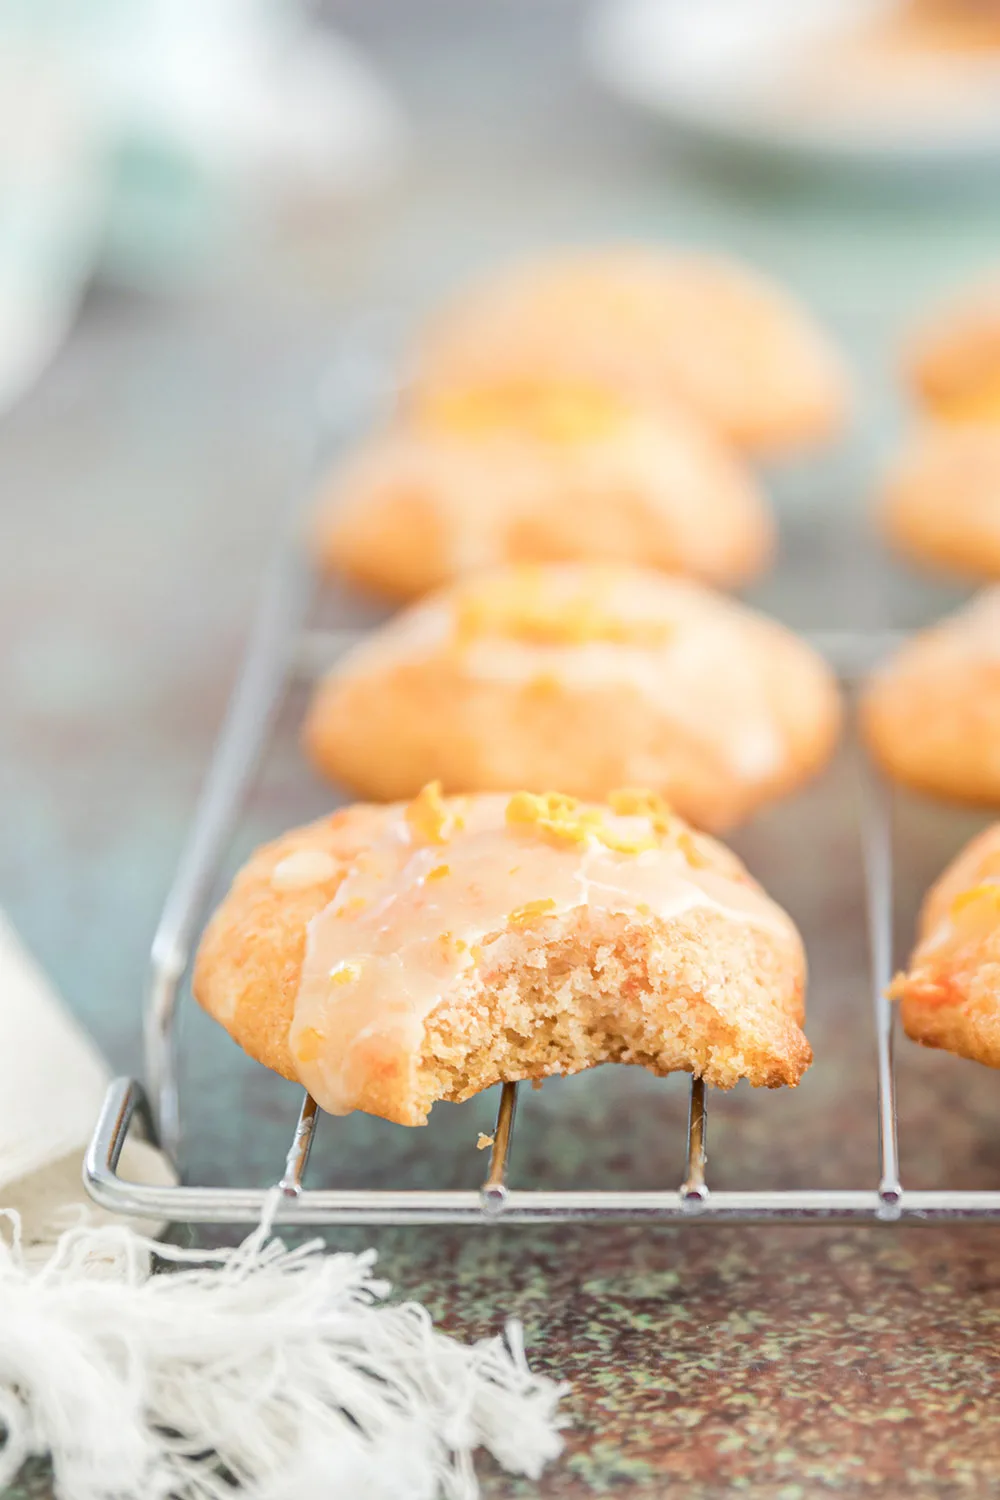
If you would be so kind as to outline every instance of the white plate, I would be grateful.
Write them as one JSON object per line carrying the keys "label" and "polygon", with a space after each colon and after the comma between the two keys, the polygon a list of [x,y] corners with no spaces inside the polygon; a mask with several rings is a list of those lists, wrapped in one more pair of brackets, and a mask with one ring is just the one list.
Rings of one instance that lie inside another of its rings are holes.
{"label": "white plate", "polygon": [[934,79],[947,92],[947,106],[939,96],[937,108],[885,108],[884,101],[869,91],[869,107],[823,109],[807,89],[796,89],[796,64],[821,58],[823,44],[891,12],[895,0],[609,0],[591,17],[586,34],[586,53],[594,73],[617,96],[692,136],[756,151],[849,166],[933,169],[1000,162],[1000,55],[985,55],[975,64],[976,88],[949,85],[944,70],[935,64]]}

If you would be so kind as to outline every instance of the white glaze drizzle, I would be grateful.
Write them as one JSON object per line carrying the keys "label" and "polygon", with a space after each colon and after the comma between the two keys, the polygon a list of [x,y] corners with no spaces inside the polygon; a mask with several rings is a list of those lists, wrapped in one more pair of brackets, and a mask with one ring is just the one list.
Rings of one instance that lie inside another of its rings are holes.
{"label": "white glaze drizzle", "polygon": [[286,890],[307,888],[331,879],[338,871],[338,862],[329,854],[320,850],[300,850],[286,857],[275,866],[271,876],[271,884],[275,889]]}
{"label": "white glaze drizzle", "polygon": [[[331,902],[309,923],[305,959],[289,1038],[301,1079],[323,1108],[334,1114],[350,1112],[374,1079],[396,1096],[411,1088],[428,1015],[479,960],[478,946],[511,929],[511,915],[538,901],[545,910],[524,919],[531,923],[584,907],[601,912],[667,919],[698,907],[794,936],[791,920],[758,889],[706,868],[689,866],[683,851],[670,841],[635,855],[616,854],[592,837],[583,848],[552,843],[535,830],[520,831],[505,824],[506,796],[470,799],[466,827],[443,845],[416,843],[404,817],[393,817],[382,837],[356,861]],[[649,821],[608,815],[606,824],[620,835],[649,832]]]}

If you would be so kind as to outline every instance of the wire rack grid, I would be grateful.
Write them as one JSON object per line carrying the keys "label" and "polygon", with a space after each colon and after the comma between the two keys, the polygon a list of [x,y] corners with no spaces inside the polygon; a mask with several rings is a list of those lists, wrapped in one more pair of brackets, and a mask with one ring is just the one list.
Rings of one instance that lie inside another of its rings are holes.
{"label": "wire rack grid", "polygon": [[[708,1090],[701,1079],[691,1079],[683,1182],[658,1190],[545,1190],[511,1186],[507,1178],[517,1110],[518,1083],[503,1084],[487,1172],[479,1190],[315,1189],[303,1185],[318,1116],[315,1101],[306,1093],[281,1175],[277,1221],[305,1225],[474,1223],[594,1220],[664,1222],[937,1222],[943,1219],[1000,1220],[1000,1190],[904,1190],[900,1177],[893,1050],[893,1007],[884,996],[893,968],[893,864],[889,793],[873,770],[859,760],[858,828],[862,844],[870,965],[871,1007],[877,1063],[878,1154],[870,1184],[853,1189],[711,1190],[706,1173]],[[181,1135],[175,1026],[179,997],[212,889],[285,695],[296,680],[312,680],[358,632],[305,629],[314,586],[295,543],[281,550],[263,589],[250,640],[192,824],[154,939],[145,1020],[147,1086],[132,1078],[118,1078],[110,1085],[85,1158],[84,1183],[96,1202],[117,1213],[188,1223],[250,1223],[259,1221],[271,1190],[234,1186],[155,1186],[124,1180],[117,1167],[129,1131],[139,1129],[176,1159]],[[829,632],[812,638],[846,683],[853,683],[898,638],[894,635]]]}

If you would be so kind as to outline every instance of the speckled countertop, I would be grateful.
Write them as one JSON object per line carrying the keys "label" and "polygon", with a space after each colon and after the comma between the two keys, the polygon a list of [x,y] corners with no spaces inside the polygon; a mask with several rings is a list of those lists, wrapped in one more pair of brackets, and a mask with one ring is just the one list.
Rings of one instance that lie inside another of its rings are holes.
{"label": "speckled countertop", "polygon": [[[813,301],[847,347],[859,372],[858,417],[849,443],[774,479],[785,531],[782,564],[753,597],[801,628],[920,622],[958,596],[917,581],[879,555],[861,520],[870,473],[902,420],[890,376],[893,338],[926,299],[1000,250],[1000,191],[930,200],[746,173],[673,155],[589,88],[575,59],[576,8],[566,0],[339,5],[344,24],[372,43],[420,126],[411,168],[388,196],[326,222],[302,223],[184,298],[95,293],[75,339],[35,395],[0,428],[0,807],[0,899],[119,1068],[136,1068],[145,954],[238,656],[255,585],[282,510],[300,490],[308,405],[344,312],[360,304],[418,309],[467,266],[546,239],[643,233],[732,248],[775,270]],[[976,1229],[717,1229],[695,1225],[678,1231],[601,1228],[350,1231],[334,1238],[346,1247],[374,1241],[401,1293],[425,1300],[444,1326],[475,1336],[496,1329],[507,1312],[524,1318],[532,1361],[573,1382],[566,1456],[537,1487],[486,1471],[488,1494],[658,1493],[680,1480],[690,1495],[1000,1495],[998,1234]],[[875,1180],[874,1082],[851,759],[847,751],[820,785],[754,823],[736,845],[804,928],[813,968],[809,1029],[818,1061],[797,1093],[713,1098],[709,1147],[712,1184],[867,1186]],[[676,1184],[683,1167],[684,1082],[611,1069],[527,1095],[512,1161],[514,1181],[586,1186]],[[295,1092],[247,1062],[192,1010],[183,1022],[187,1168],[193,1180],[267,1182],[277,1173],[297,1104]],[[911,1186],[997,1186],[1000,1181],[1000,1101],[995,1074],[900,1046],[902,1173]],[[407,1132],[365,1118],[323,1123],[312,1163],[317,1182],[472,1185],[483,1165],[474,1145],[494,1103],[439,1109],[427,1131]],[[978,820],[905,799],[897,809],[901,936],[925,886]],[[292,703],[235,851],[329,803],[296,754]]]}

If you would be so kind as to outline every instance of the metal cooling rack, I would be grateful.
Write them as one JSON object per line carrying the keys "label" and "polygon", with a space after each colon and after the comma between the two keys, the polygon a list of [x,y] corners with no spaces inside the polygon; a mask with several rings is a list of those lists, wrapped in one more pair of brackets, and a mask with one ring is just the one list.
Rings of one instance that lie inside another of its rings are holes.
{"label": "metal cooling rack", "polygon": [[[502,1086],[488,1171],[479,1190],[320,1190],[303,1186],[317,1117],[317,1105],[306,1093],[281,1176],[278,1221],[312,1225],[566,1221],[570,1220],[775,1222],[1000,1220],[1000,1191],[905,1191],[900,1180],[893,1057],[893,1008],[883,995],[892,973],[892,839],[889,794],[870,768],[859,763],[859,834],[863,846],[872,1010],[878,1081],[878,1161],[871,1185],[845,1190],[712,1191],[706,1176],[708,1090],[700,1079],[691,1080],[684,1181],[660,1190],[536,1190],[507,1184],[519,1085]],[[130,1131],[138,1127],[176,1159],[180,1136],[175,1024],[179,996],[214,883],[280,707],[293,680],[312,680],[357,632],[317,632],[303,628],[314,589],[295,545],[283,551],[265,587],[240,676],[234,691],[187,842],[153,942],[145,1018],[147,1089],[134,1079],[119,1078],[110,1086],[84,1162],[84,1184],[97,1203],[115,1212],[178,1222],[249,1223],[259,1221],[271,1189],[145,1185],[118,1176],[119,1157]],[[895,636],[830,633],[812,638],[847,683],[852,682],[894,643]]]}

